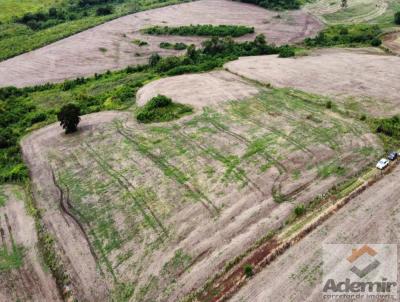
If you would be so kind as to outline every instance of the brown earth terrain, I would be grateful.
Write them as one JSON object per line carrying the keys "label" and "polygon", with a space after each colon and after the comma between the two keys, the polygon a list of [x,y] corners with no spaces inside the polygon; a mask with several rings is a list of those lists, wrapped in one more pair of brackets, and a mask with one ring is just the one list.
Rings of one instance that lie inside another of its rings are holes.
{"label": "brown earth terrain", "polygon": [[22,141],[23,154],[31,171],[34,193],[38,206],[42,209],[45,223],[55,235],[71,280],[72,291],[78,299],[90,301],[103,300],[115,293],[113,289],[117,286],[132,290],[131,301],[176,301],[202,284],[229,261],[270,231],[279,228],[299,203],[306,203],[369,163],[381,149],[376,139],[362,123],[326,109],[318,97],[291,90],[266,89],[253,83],[260,93],[240,101],[225,102],[198,110],[196,114],[175,122],[151,125],[138,124],[130,113],[105,112],[83,116],[78,134],[66,136],[57,124],[39,130]]}
{"label": "brown earth terrain", "polygon": [[398,93],[400,89],[400,68],[393,68],[400,65],[400,57],[386,55],[382,53],[367,49],[346,50],[342,49],[325,49],[314,52],[307,56],[291,58],[279,58],[275,55],[271,56],[264,56],[244,57],[226,64],[225,68],[229,71],[244,77],[277,87],[292,87],[306,91],[323,95],[331,96],[341,99],[357,100],[361,107],[373,114],[380,115],[390,115],[400,112]]}
{"label": "brown earth terrain", "polygon": [[[0,187],[2,197],[5,203],[4,206],[0,206],[0,232],[1,236],[0,247],[0,301],[32,301],[36,302],[47,301],[61,301],[57,287],[48,269],[43,267],[41,258],[37,249],[37,238],[34,219],[26,213],[24,201],[25,197],[24,192],[19,186],[13,185],[5,185]],[[10,258],[6,256],[10,254]]]}
{"label": "brown earth terrain", "polygon": [[[340,210],[328,220],[278,258],[253,278],[235,295],[229,301],[235,302],[304,301],[322,301],[321,285],[322,281],[322,247],[323,243],[357,244],[362,243],[381,244],[399,244],[400,222],[400,206],[398,199],[400,188],[397,184],[400,176],[400,167],[398,166],[394,171],[370,187]],[[368,301],[383,301],[378,299],[368,299]],[[365,301],[359,299],[355,301]],[[384,301],[394,301],[389,299]]]}
{"label": "brown earth terrain", "polygon": [[242,99],[256,94],[260,91],[254,85],[250,85],[248,82],[233,74],[225,71],[214,71],[214,72],[195,74],[183,75],[165,78],[151,82],[143,87],[137,92],[136,101],[137,105],[141,106],[158,94],[165,95],[171,98],[176,102],[190,105],[196,108],[200,108],[217,104],[225,101]]}
{"label": "brown earth terrain", "polygon": [[383,46],[385,47],[395,54],[400,55],[400,32],[395,32],[384,35],[382,38],[383,42]]}
{"label": "brown earth terrain", "polygon": [[[155,52],[165,55],[177,54],[177,51],[158,48],[160,42],[181,42],[199,44],[205,38],[195,37],[170,37],[142,35],[139,31],[144,27],[152,25],[167,25],[172,26],[196,24],[222,24],[245,25],[254,27],[256,34],[244,36],[238,40],[246,40],[253,39],[255,35],[261,33],[265,34],[269,42],[279,44],[292,43],[300,41],[306,37],[315,35],[322,27],[321,23],[315,18],[302,10],[280,13],[269,11],[257,6],[233,1],[221,0],[201,0],[195,2],[180,4],[132,14],[109,22],[44,47],[2,62],[0,64],[0,86],[15,86],[19,87],[61,81],[72,78],[91,75],[109,70],[119,69],[131,65],[147,63],[149,56]],[[147,41],[149,45],[140,47],[132,42],[136,39]]]}

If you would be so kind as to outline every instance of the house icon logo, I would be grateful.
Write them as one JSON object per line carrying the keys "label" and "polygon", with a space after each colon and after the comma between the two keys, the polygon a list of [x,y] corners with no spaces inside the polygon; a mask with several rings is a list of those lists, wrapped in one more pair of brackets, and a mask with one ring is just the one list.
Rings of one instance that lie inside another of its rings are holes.
{"label": "house icon logo", "polygon": [[366,254],[373,259],[371,261],[367,266],[363,267],[365,268],[360,268],[355,265],[353,265],[350,269],[350,271],[357,275],[360,278],[362,278],[369,274],[369,273],[377,268],[381,263],[376,259],[373,258],[378,254],[376,250],[367,245],[363,245],[361,248],[357,249],[352,249],[352,254],[346,258],[350,263],[355,264],[356,261],[362,256]]}

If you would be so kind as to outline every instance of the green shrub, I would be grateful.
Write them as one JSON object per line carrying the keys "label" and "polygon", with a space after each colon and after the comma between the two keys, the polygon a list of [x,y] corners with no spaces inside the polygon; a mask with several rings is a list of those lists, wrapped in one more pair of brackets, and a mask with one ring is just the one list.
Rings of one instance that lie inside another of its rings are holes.
{"label": "green shrub", "polygon": [[225,37],[229,36],[234,37],[239,37],[247,34],[254,33],[254,28],[240,25],[191,25],[187,26],[172,27],[166,26],[154,26],[144,29],[142,33],[153,35],[167,35],[190,36],[204,36]]}
{"label": "green shrub", "polygon": [[373,38],[371,41],[371,45],[375,47],[377,47],[381,45],[382,43],[382,41],[378,38]]}
{"label": "green shrub", "polygon": [[111,6],[107,6],[105,7],[99,7],[96,11],[96,16],[104,16],[109,15],[113,13],[113,10]]}
{"label": "green shrub", "polygon": [[132,43],[139,46],[140,47],[148,45],[148,42],[137,39],[136,39],[132,41]]}
{"label": "green shrub", "polygon": [[326,102],[325,106],[327,109],[331,109],[332,107],[332,100],[331,102],[330,100]]}
{"label": "green shrub", "polygon": [[253,266],[249,264],[246,264],[243,269],[244,271],[244,273],[246,276],[248,278],[254,275],[253,268]]}
{"label": "green shrub", "polygon": [[173,103],[171,99],[167,97],[162,95],[158,95],[150,100],[147,104],[140,109],[136,116],[138,121],[142,123],[160,122],[164,122],[174,120],[179,118],[182,116],[193,112],[192,108],[188,106],[180,104]]}
{"label": "green shrub", "polygon": [[400,25],[400,11],[398,12],[396,12],[394,16],[394,23],[398,25]]}
{"label": "green shrub", "polygon": [[240,0],[240,2],[250,3],[269,9],[276,10],[280,10],[297,9],[300,7],[301,1],[297,0]]}
{"label": "green shrub", "polygon": [[160,48],[166,49],[183,50],[187,48],[187,45],[184,43],[179,42],[177,43],[172,44],[168,42],[161,42],[159,45]]}
{"label": "green shrub", "polygon": [[282,58],[286,58],[295,56],[295,52],[293,48],[287,45],[283,46],[279,49],[279,57]]}
{"label": "green shrub", "polygon": [[154,53],[150,56],[149,60],[149,64],[151,67],[155,67],[161,59],[161,57],[158,53]]}
{"label": "green shrub", "polygon": [[301,216],[305,214],[306,210],[305,206],[303,205],[297,205],[294,210],[295,215],[297,216]]}

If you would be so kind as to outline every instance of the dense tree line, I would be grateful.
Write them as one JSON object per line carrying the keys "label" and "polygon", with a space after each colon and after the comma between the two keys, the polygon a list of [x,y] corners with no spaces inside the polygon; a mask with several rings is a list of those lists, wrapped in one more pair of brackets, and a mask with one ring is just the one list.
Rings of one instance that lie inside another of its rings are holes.
{"label": "dense tree line", "polygon": [[249,3],[257,5],[268,9],[277,10],[281,10],[296,9],[300,8],[300,1],[298,0],[238,0],[241,2]]}
{"label": "dense tree line", "polygon": [[146,34],[155,35],[167,35],[190,36],[203,36],[226,37],[228,36],[233,37],[239,37],[247,34],[254,33],[254,28],[245,26],[237,25],[191,25],[187,26],[172,27],[166,26],[153,26],[145,29],[142,31]]}

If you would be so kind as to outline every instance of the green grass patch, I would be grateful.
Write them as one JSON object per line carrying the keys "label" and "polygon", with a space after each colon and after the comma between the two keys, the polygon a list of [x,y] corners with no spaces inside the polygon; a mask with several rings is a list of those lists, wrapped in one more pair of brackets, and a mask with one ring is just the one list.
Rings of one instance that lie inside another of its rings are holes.
{"label": "green grass patch", "polygon": [[190,114],[194,111],[192,108],[186,105],[181,104],[173,103],[171,99],[162,95],[158,95],[150,100],[147,104],[140,109],[136,116],[138,121],[142,123],[165,122],[175,120],[185,115]]}
{"label": "green grass patch", "polygon": [[146,34],[153,35],[166,35],[189,36],[203,36],[226,37],[228,36],[233,37],[239,37],[248,34],[254,33],[254,28],[240,25],[209,25],[194,25],[174,27],[164,26],[154,26],[143,29],[142,32]]}
{"label": "green grass patch", "polygon": [[345,175],[346,171],[346,168],[336,163],[331,163],[326,165],[318,167],[318,176],[324,179],[334,175],[338,176],[342,176]]}
{"label": "green grass patch", "polygon": [[0,249],[0,272],[8,271],[14,269],[16,269],[22,266],[23,262],[24,253],[24,249],[22,247],[18,246],[13,243],[11,250],[4,246]]}

